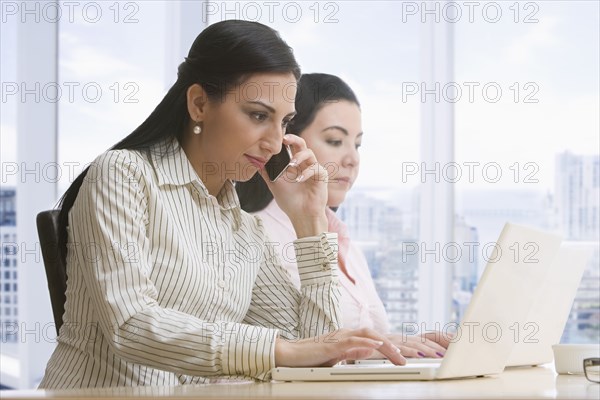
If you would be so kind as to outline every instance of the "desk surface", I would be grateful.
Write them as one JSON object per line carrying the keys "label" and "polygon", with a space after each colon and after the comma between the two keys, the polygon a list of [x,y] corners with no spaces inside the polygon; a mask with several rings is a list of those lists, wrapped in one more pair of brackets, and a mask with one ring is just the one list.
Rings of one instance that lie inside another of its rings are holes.
{"label": "desk surface", "polygon": [[322,398],[365,399],[397,399],[401,398],[422,399],[519,398],[533,399],[538,398],[600,399],[600,384],[588,382],[583,376],[556,375],[552,365],[533,368],[519,368],[509,369],[497,376],[491,377],[445,381],[421,382],[410,381],[402,382],[294,382],[217,384],[205,385],[191,385],[171,387],[148,387],[63,390],[59,391],[45,390],[0,391],[0,399],[80,398],[131,397],[148,399],[161,398],[208,398],[231,399],[245,398],[310,399]]}

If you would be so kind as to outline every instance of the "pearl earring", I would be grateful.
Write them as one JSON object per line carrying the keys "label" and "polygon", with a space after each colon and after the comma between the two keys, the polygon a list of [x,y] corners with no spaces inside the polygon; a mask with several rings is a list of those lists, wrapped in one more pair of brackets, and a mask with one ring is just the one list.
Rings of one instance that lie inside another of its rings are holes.
{"label": "pearl earring", "polygon": [[199,134],[202,132],[202,129],[200,125],[200,122],[196,122],[194,127],[193,130],[194,134],[198,135]]}

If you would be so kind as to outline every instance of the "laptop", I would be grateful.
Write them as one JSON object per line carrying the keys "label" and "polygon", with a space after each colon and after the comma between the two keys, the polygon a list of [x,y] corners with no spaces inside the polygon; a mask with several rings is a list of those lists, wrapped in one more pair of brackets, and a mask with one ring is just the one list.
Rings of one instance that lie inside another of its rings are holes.
{"label": "laptop", "polygon": [[[569,316],[574,299],[586,266],[594,250],[593,246],[583,243],[571,242],[562,244],[557,255],[550,265],[539,296],[535,302],[526,320],[516,323],[511,330],[515,344],[505,367],[530,366],[535,366],[552,362],[553,357],[552,345],[559,343]],[[441,363],[442,358],[411,358],[406,360],[410,364],[421,363]],[[368,359],[355,361],[359,364],[392,364],[388,359]]]}
{"label": "laptop", "polygon": [[546,279],[550,264],[557,254],[561,243],[561,236],[508,222],[502,230],[461,322],[456,328],[456,336],[449,346],[441,363],[422,364],[399,366],[388,364],[353,364],[330,367],[277,367],[271,370],[272,379],[284,381],[346,381],[381,380],[429,380],[463,378],[497,374],[502,372],[515,345],[510,329],[516,322],[525,321],[542,291],[542,285],[538,284]]}
{"label": "laptop", "polygon": [[585,244],[572,242],[562,244],[558,254],[553,261],[543,284],[541,294],[536,300],[526,319],[520,322],[512,332],[515,343],[507,363],[507,367],[518,366],[529,366],[545,364],[553,361],[553,352],[551,346],[559,343],[581,280],[586,266],[593,252],[593,247]]}

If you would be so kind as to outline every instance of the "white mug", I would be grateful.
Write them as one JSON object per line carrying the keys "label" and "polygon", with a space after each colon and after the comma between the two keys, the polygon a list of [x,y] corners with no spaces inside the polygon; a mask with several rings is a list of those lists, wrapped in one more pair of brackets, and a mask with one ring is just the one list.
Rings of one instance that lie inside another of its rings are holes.
{"label": "white mug", "polygon": [[552,346],[554,357],[555,369],[558,374],[583,374],[583,361],[585,358],[600,357],[600,344],[557,344]]}

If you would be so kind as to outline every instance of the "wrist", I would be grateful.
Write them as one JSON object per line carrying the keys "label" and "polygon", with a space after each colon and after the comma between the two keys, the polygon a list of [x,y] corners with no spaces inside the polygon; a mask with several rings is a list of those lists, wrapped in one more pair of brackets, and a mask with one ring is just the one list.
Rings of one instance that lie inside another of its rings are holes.
{"label": "wrist", "polygon": [[290,218],[298,239],[312,236],[316,236],[322,233],[327,232],[328,226],[327,218],[325,212],[323,211],[322,215],[312,217],[308,217],[304,216],[294,218]]}
{"label": "wrist", "polygon": [[287,367],[291,366],[288,361],[292,358],[290,358],[290,350],[291,344],[283,339],[278,337],[275,342],[275,367]]}

